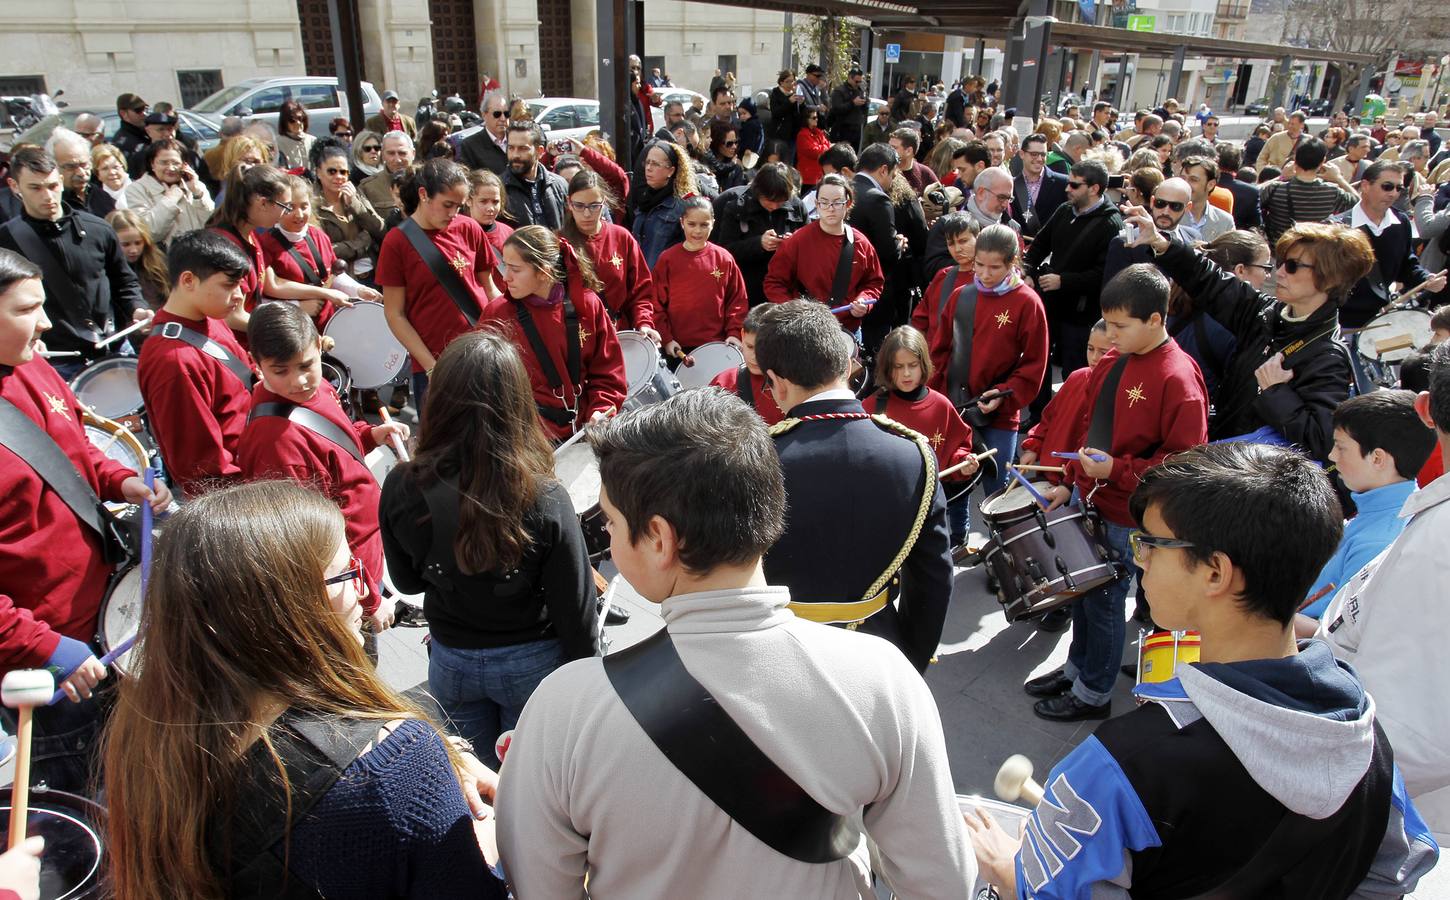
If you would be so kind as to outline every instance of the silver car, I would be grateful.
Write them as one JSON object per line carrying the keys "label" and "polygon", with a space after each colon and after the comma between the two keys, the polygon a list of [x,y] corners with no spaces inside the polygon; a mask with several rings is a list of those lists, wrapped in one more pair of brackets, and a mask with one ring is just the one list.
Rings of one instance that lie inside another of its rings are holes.
{"label": "silver car", "polygon": [[[280,108],[285,102],[294,99],[299,101],[308,113],[308,132],[318,137],[329,136],[328,126],[332,119],[343,116],[343,95],[335,77],[288,76],[281,77],[247,79],[224,88],[191,107],[189,111],[205,117],[217,125],[227,116],[239,116],[248,122],[262,121],[276,129]],[[365,118],[381,112],[381,98],[371,83],[362,82]]]}

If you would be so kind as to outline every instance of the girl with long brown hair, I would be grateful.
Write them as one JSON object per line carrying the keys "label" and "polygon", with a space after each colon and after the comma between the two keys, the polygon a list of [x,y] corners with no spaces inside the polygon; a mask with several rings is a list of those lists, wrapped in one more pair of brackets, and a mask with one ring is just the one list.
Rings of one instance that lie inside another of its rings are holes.
{"label": "girl with long brown hair", "polygon": [[140,282],[143,296],[151,309],[158,310],[164,304],[170,289],[170,282],[165,254],[156,244],[146,224],[135,211],[127,209],[117,209],[107,216],[106,220],[116,232],[125,258]]}
{"label": "girl with long brown hair", "polygon": [[384,685],[362,651],[359,568],[347,546],[342,515],[325,496],[288,482],[264,481],[231,487],[196,498],[170,519],[157,547],[141,625],[144,676],[123,681],[103,750],[107,791],[110,880],[116,897],[151,898],[373,897],[377,896],[502,897],[502,887],[489,873],[473,831],[474,814],[487,810],[474,792],[493,777],[473,756],[446,742],[418,710]]}
{"label": "girl with long brown hair", "polygon": [[529,376],[517,348],[499,332],[487,329],[459,336],[444,350],[436,366],[414,458],[391,471],[383,487],[381,510],[382,537],[391,579],[400,591],[424,594],[424,609],[432,635],[429,669],[429,689],[461,733],[486,753],[500,733],[513,728],[530,694],[541,680],[565,661],[599,654],[595,588],[583,535],[567,491],[554,478],[552,449],[538,421]]}
{"label": "girl with long brown hair", "polygon": [[625,228],[605,220],[605,211],[618,204],[603,178],[590,168],[581,168],[570,180],[567,194],[566,213],[560,235],[590,260],[596,276],[602,284],[601,298],[618,329],[636,329],[658,343],[661,339],[655,324],[655,293],[650,269],[634,236]]}

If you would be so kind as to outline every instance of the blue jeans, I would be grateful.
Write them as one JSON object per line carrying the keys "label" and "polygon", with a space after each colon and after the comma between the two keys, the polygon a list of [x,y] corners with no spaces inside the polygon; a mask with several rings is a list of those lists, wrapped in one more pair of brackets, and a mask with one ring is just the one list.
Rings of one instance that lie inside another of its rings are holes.
{"label": "blue jeans", "polygon": [[1073,681],[1072,694],[1084,703],[1096,706],[1109,702],[1120,670],[1125,630],[1125,602],[1132,576],[1139,573],[1128,546],[1129,527],[1103,521],[1107,543],[1127,568],[1120,577],[1079,597],[1072,602],[1072,636],[1064,674]]}
{"label": "blue jeans", "polygon": [[971,492],[964,492],[962,495],[950,501],[947,507],[947,518],[949,526],[951,546],[955,548],[966,540],[970,530]]}
{"label": "blue jeans", "polygon": [[1018,437],[1018,432],[1014,429],[988,428],[980,431],[980,436],[990,449],[996,449],[997,453],[993,459],[997,466],[998,476],[993,482],[983,484],[985,495],[990,495],[1002,489],[1010,476],[1006,466],[1014,461]]}
{"label": "blue jeans", "polygon": [[429,378],[426,372],[417,372],[411,374],[411,399],[417,414],[417,423],[414,427],[415,431],[420,429],[423,417],[424,405],[429,383]]}
{"label": "blue jeans", "polygon": [[480,759],[495,769],[499,764],[493,751],[495,741],[500,734],[514,728],[528,699],[541,681],[565,661],[559,640],[550,639],[488,649],[455,649],[442,644],[435,637],[432,641],[429,662],[429,688],[459,734],[473,743]]}

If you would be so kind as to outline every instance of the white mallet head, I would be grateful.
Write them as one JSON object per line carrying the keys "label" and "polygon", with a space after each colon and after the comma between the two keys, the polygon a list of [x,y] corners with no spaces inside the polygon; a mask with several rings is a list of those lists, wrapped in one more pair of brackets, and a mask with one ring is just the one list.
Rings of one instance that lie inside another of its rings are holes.
{"label": "white mallet head", "polygon": [[1024,794],[1024,786],[1032,780],[1034,768],[1030,759],[1020,754],[1015,754],[1004,761],[994,780],[994,791],[1003,801],[1015,802]]}
{"label": "white mallet head", "polygon": [[48,704],[56,689],[54,677],[49,671],[38,669],[24,669],[8,671],[0,682],[0,700],[6,707],[15,708],[44,706]]}

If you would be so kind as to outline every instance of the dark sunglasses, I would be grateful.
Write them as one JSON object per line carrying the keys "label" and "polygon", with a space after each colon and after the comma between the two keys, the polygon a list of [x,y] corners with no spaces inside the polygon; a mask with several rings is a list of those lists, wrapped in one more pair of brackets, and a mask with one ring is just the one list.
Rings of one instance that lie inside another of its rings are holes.
{"label": "dark sunglasses", "polygon": [[1165,209],[1170,209],[1175,212],[1182,212],[1185,208],[1186,204],[1184,202],[1170,201],[1155,197],[1153,199],[1153,207],[1160,210]]}
{"label": "dark sunglasses", "polygon": [[340,131],[335,133],[335,137],[342,139],[350,139],[354,137],[353,133],[348,131]]}
{"label": "dark sunglasses", "polygon": [[371,144],[369,145],[364,145],[361,149],[362,152],[377,152],[381,151],[381,144]]}
{"label": "dark sunglasses", "polygon": [[1287,259],[1280,261],[1279,265],[1288,275],[1294,275],[1301,269],[1313,271],[1314,266],[1294,259]]}
{"label": "dark sunglasses", "polygon": [[492,118],[502,118],[507,116],[507,110],[493,110],[487,114]]}
{"label": "dark sunglasses", "polygon": [[734,140],[723,141],[722,145],[728,147],[733,147],[738,145],[738,141]]}
{"label": "dark sunglasses", "polygon": [[1085,183],[1077,181],[1069,180],[1067,183],[1067,188],[1076,190],[1083,187]]}
{"label": "dark sunglasses", "polygon": [[1407,190],[1407,186],[1403,184],[1399,184],[1387,182],[1381,182],[1378,186],[1382,191],[1391,192],[1402,193]]}

